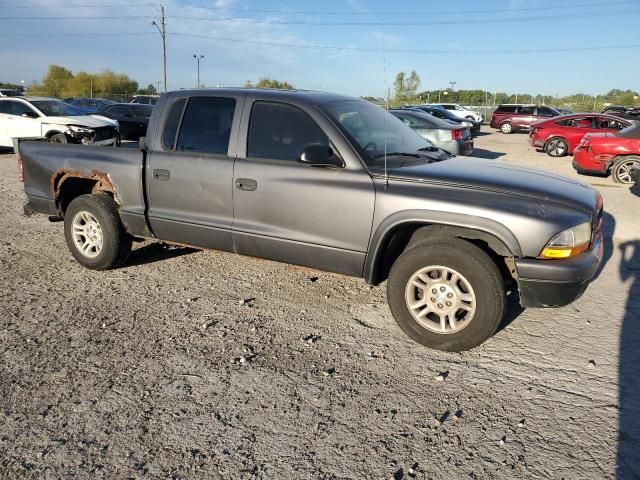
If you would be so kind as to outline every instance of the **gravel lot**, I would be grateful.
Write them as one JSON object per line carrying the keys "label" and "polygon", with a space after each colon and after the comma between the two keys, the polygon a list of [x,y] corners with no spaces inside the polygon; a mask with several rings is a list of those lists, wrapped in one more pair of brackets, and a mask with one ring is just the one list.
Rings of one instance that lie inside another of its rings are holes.
{"label": "gravel lot", "polygon": [[[605,178],[582,177],[601,190],[605,200],[607,241],[606,265],[580,301],[562,309],[522,311],[513,304],[504,328],[484,345],[463,355],[431,351],[409,341],[395,324],[386,306],[384,286],[371,288],[360,280],[222,253],[139,244],[126,268],[102,273],[87,271],[74,262],[65,245],[61,223],[49,223],[44,216],[22,216],[23,196],[13,153],[0,156],[0,478],[299,478],[303,479],[426,478],[640,478],[640,220],[637,195]],[[549,169],[575,177],[570,158],[554,159],[529,149],[526,134],[500,135],[486,128],[477,139],[475,155]]]}

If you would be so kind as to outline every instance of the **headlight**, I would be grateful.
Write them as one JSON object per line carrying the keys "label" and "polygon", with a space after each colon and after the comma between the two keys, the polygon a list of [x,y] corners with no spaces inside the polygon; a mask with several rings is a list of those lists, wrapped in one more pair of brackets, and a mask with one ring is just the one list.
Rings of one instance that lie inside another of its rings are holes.
{"label": "headlight", "polygon": [[569,258],[577,255],[587,250],[590,243],[592,231],[590,221],[563,231],[552,238],[547,244],[540,254],[540,258],[553,259]]}
{"label": "headlight", "polygon": [[72,134],[91,134],[95,133],[93,129],[77,126],[73,125],[69,125],[71,126],[68,126],[68,131]]}

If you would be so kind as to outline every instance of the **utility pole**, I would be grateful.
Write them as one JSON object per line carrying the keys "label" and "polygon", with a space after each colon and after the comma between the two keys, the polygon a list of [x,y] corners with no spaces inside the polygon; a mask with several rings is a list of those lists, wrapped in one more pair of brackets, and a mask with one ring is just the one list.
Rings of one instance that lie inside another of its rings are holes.
{"label": "utility pole", "polygon": [[167,91],[167,85],[166,62],[166,28],[165,13],[164,6],[160,5],[161,10],[160,25],[154,20],[150,23],[157,28],[160,34],[162,39],[163,59],[163,71],[164,93],[168,92]]}
{"label": "utility pole", "polygon": [[193,54],[193,56],[197,61],[197,81],[196,88],[200,88],[200,60],[204,58],[204,55],[200,54]]}
{"label": "utility pole", "polygon": [[159,81],[157,81],[155,82],[157,86],[156,91],[157,94],[160,90],[160,84],[161,82]]}

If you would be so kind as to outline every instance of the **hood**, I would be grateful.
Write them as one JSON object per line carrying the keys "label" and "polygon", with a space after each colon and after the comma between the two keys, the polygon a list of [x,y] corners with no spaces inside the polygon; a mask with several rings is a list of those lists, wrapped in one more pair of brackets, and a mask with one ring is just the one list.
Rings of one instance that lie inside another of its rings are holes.
{"label": "hood", "polygon": [[[571,207],[593,212],[596,207],[596,190],[584,183],[546,171],[518,166],[513,164],[460,156],[439,162],[429,163],[419,159],[410,159],[398,166],[397,164],[389,168],[389,178],[393,179],[444,184],[466,188],[474,188],[533,198],[539,201],[560,203]],[[384,171],[377,168],[371,173],[384,175]]]}
{"label": "hood", "polygon": [[104,116],[96,115],[79,115],[81,116],[63,117],[50,116],[46,118],[45,123],[61,125],[75,125],[85,127],[117,127],[117,122]]}

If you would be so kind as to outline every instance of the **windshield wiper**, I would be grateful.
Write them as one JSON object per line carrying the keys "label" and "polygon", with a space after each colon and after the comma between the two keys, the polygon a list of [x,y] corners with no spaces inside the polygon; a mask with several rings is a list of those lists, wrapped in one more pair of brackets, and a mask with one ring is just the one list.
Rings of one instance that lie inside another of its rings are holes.
{"label": "windshield wiper", "polygon": [[401,152],[389,152],[385,153],[379,154],[374,157],[375,159],[384,157],[386,155],[387,157],[392,156],[401,156],[417,158],[421,158],[423,157],[419,154],[415,153]]}
{"label": "windshield wiper", "polygon": [[432,145],[433,146],[429,146],[421,148],[417,151],[425,151],[432,152],[436,152],[440,150],[439,148]]}

